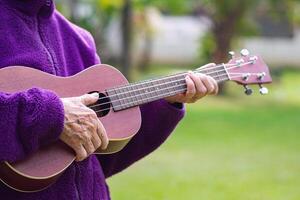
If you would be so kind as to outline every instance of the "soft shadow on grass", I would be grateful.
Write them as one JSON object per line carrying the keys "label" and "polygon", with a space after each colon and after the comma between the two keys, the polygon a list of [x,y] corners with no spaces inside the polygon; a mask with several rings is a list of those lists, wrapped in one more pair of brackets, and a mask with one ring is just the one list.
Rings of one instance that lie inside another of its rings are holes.
{"label": "soft shadow on grass", "polygon": [[300,74],[285,74],[280,83],[273,84],[270,88],[270,95],[263,97],[257,95],[247,98],[236,92],[239,88],[233,85],[229,86],[229,97],[210,97],[194,105],[188,105],[186,116],[166,143],[158,150],[143,160],[137,163],[125,171],[109,179],[113,199],[160,200],[203,199],[220,200],[296,200],[300,199],[300,131],[300,118],[299,114],[300,106],[300,96],[298,90]]}

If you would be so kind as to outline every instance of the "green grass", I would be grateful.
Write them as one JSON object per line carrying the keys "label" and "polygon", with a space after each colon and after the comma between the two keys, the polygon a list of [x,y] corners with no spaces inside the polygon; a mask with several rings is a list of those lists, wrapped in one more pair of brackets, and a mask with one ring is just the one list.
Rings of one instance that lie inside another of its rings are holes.
{"label": "green grass", "polygon": [[235,85],[229,85],[229,95],[225,97],[209,97],[194,105],[188,105],[186,116],[166,143],[158,150],[143,160],[137,163],[125,171],[109,179],[109,183],[113,199],[120,200],[179,200],[183,199],[196,200],[200,199],[215,200],[300,200],[300,194],[300,81],[300,74],[294,73],[285,73],[280,82],[274,83],[270,89],[270,95],[261,97],[258,93],[251,97],[246,97],[236,91],[243,90]]}

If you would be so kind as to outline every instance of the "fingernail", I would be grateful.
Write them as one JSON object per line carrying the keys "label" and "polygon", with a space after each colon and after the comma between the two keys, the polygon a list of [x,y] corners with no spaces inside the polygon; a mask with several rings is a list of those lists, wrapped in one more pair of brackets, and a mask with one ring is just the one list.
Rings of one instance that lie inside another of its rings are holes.
{"label": "fingernail", "polygon": [[96,98],[99,98],[99,93],[95,93],[97,92],[91,94],[91,95]]}

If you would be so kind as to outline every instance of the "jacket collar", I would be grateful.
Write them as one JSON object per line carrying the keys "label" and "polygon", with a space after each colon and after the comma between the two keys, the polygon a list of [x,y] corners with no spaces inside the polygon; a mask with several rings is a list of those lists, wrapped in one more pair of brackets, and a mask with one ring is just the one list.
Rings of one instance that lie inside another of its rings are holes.
{"label": "jacket collar", "polygon": [[55,9],[55,4],[53,0],[3,0],[11,6],[29,16],[37,16],[37,15],[45,17],[50,17],[53,13]]}

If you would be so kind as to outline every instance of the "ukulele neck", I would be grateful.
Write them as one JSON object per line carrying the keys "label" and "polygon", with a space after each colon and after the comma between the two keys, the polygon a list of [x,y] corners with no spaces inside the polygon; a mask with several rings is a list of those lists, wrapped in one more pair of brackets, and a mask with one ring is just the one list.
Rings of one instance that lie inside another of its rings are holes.
{"label": "ukulele neck", "polygon": [[[106,91],[111,101],[114,111],[118,111],[126,109],[132,107],[137,106],[154,101],[160,99],[172,96],[180,93],[184,93],[187,89],[185,78],[188,72],[178,74],[159,78],[158,78],[136,83],[130,84],[116,88],[110,89]],[[217,82],[221,82],[229,80],[229,77],[224,64],[218,66],[199,69],[194,71],[194,73],[202,73],[210,76],[214,78]]]}

